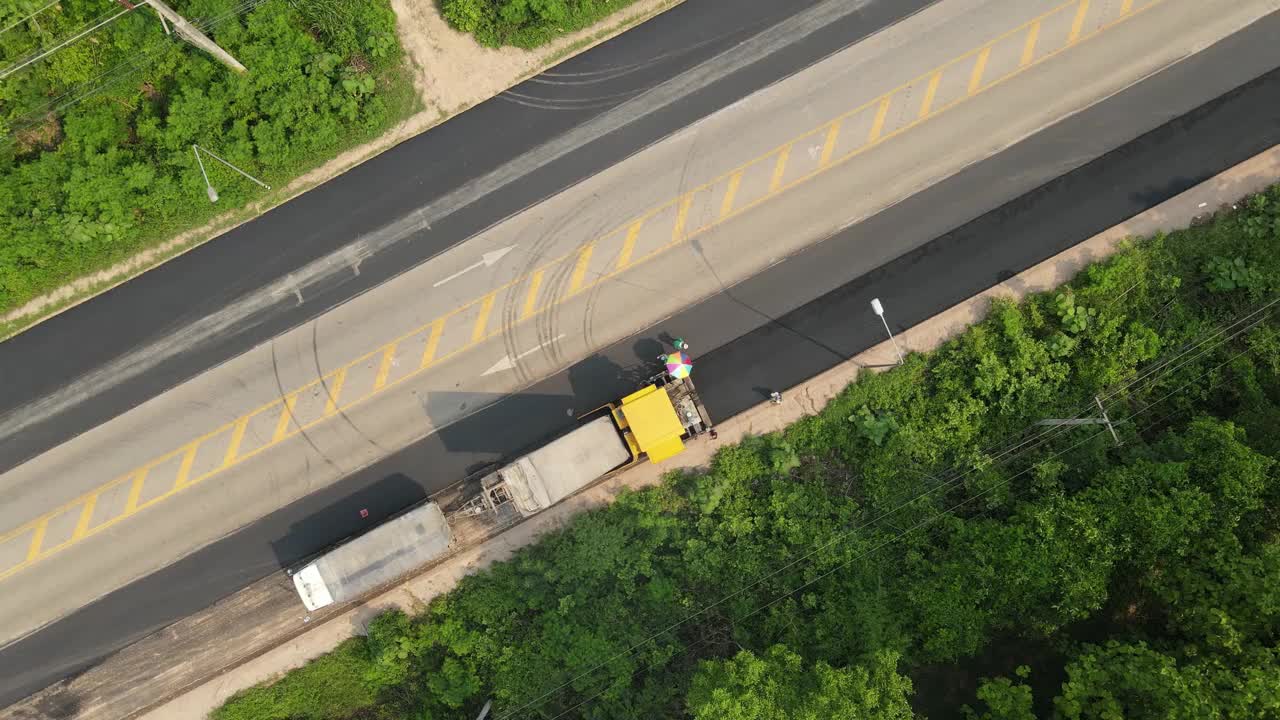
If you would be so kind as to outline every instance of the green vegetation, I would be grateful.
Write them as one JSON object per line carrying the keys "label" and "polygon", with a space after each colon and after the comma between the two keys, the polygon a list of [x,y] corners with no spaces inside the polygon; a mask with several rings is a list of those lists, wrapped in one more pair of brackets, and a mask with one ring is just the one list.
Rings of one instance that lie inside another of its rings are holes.
{"label": "green vegetation", "polygon": [[[388,613],[342,652],[362,687],[335,700],[320,662],[289,675],[287,692],[269,686],[242,692],[214,715],[217,720],[283,718],[472,718],[488,697],[502,718],[805,720],[830,717],[893,720],[917,717],[1010,720],[1277,718],[1280,714],[1280,328],[1274,317],[1280,292],[1280,189],[1200,227],[1143,241],[1082,273],[1071,285],[1017,304],[997,302],[988,318],[941,348],[884,374],[864,374],[815,417],[719,451],[708,471],[671,476],[661,487],[629,494],[459,586],[412,617]],[[1121,446],[1099,425],[1043,426],[1040,419],[1097,416],[1096,395],[1117,424]]]}
{"label": "green vegetation", "polygon": [[[242,62],[250,71],[240,76],[201,51],[166,35],[156,14],[145,7],[125,15],[49,57],[0,81],[0,311],[8,310],[80,276],[106,266],[262,195],[263,191],[224,166],[205,159],[206,168],[222,199],[211,205],[191,147],[195,142],[277,187],[350,146],[372,138],[415,109],[415,99],[395,30],[395,18],[387,0],[189,0],[172,5]],[[77,34],[122,9],[104,0],[61,0],[46,8],[44,0],[0,0],[0,26],[17,25],[0,35],[0,55],[6,68]]]}
{"label": "green vegetation", "polygon": [[288,675],[270,687],[237,703],[235,707],[223,709],[220,716],[223,720],[290,720],[303,717],[318,720],[341,720],[376,702],[376,696],[368,683],[363,681],[363,672],[367,666],[366,642],[362,638],[348,640],[333,651],[309,663],[303,672]]}
{"label": "green vegetation", "polygon": [[440,6],[444,17],[455,29],[472,34],[481,44],[491,47],[512,46],[529,49],[544,45],[561,36],[586,28],[614,12],[631,5],[636,0],[440,0]]}

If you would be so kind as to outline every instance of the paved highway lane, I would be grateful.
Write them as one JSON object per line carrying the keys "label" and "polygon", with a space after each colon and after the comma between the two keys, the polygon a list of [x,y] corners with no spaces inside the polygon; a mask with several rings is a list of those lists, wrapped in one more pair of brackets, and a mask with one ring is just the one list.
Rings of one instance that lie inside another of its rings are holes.
{"label": "paved highway lane", "polygon": [[[227,234],[93,300],[72,309],[0,345],[0,364],[7,380],[0,389],[0,472],[9,468],[303,322],[433,256],[503,219],[609,166],[673,132],[926,6],[931,0],[798,0],[746,3],[731,0],[688,2],[480,105]],[[368,237],[390,222],[405,218],[431,225],[396,236]]]}
{"label": "paved highway lane", "polygon": [[[1227,12],[1188,0],[1150,0],[1117,14],[1118,6],[1078,1],[948,0],[636,155],[302,326],[0,476],[0,489],[11,502],[0,508],[0,546],[0,637],[16,638],[136,578],[141,577],[428,434],[448,429],[477,409],[801,250],[854,220],[865,217],[1178,60],[1279,5],[1277,0],[1239,4]],[[891,235],[859,252],[865,268],[912,248],[903,237]]]}
{"label": "paved highway lane", "polygon": [[[720,295],[612,345],[572,367],[269,516],[159,572],[118,591],[0,653],[3,699],[14,700],[209,602],[275,570],[459,478],[479,464],[509,454],[567,426],[569,410],[597,405],[630,388],[626,371],[656,354],[656,335],[667,330],[693,341],[699,382],[714,415],[726,416],[760,400],[758,388],[790,385],[879,340],[883,332],[865,307],[870,295],[886,298],[894,324],[908,325],[1280,141],[1280,72],[1275,72],[1045,185],[1065,168],[1123,142],[1134,125],[1161,119],[1186,103],[1188,90],[1247,78],[1280,65],[1280,50],[1271,41],[1280,31],[1280,19],[1274,17],[896,205]],[[804,306],[830,279],[859,274],[868,245],[899,237],[904,243],[924,243],[943,231],[942,236]],[[367,521],[359,518],[361,507],[372,510]]]}

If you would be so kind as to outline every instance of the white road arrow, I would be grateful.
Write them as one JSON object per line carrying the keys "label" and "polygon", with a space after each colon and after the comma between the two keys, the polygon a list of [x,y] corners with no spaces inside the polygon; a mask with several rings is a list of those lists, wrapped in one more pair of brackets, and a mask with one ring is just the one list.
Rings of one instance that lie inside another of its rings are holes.
{"label": "white road arrow", "polygon": [[481,260],[433,284],[433,287],[439,287],[475,269],[493,266],[507,254],[516,248],[513,246],[508,246],[499,249],[484,253]]}
{"label": "white road arrow", "polygon": [[513,357],[509,355],[505,356],[482,374],[482,376],[487,376],[495,373],[514,369],[517,361],[542,349],[552,343],[556,342],[565,337],[563,333],[555,338],[529,350],[523,352]]}

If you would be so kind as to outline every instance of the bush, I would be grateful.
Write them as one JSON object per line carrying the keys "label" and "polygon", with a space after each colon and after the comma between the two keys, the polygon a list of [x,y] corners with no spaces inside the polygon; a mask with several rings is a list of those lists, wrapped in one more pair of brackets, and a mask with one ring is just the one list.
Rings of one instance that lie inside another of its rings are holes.
{"label": "bush", "polygon": [[541,46],[563,35],[588,27],[606,16],[635,2],[635,0],[440,0],[442,15],[455,29],[472,34],[481,44],[491,47],[510,45],[527,49]]}
{"label": "bush", "polygon": [[[227,168],[206,159],[206,168],[222,199],[215,205],[208,203],[191,144],[198,143],[277,187],[350,144],[375,136],[412,108],[409,82],[396,70],[403,63],[388,0],[272,0],[250,7],[235,0],[192,0],[177,7],[250,69],[240,76],[197,49],[169,40],[152,13],[130,13],[95,34],[93,40],[73,44],[48,60],[0,81],[0,122],[8,134],[0,148],[0,311],[11,309],[80,275],[99,269],[260,195],[262,191]],[[103,12],[99,0],[63,0],[38,18],[0,35],[0,55],[11,59],[70,35]]]}

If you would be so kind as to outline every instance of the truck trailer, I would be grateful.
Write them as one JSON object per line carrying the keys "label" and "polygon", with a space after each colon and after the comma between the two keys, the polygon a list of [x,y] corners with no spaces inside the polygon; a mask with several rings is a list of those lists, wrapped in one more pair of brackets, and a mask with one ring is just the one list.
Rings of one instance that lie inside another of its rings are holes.
{"label": "truck trailer", "polygon": [[663,375],[653,378],[640,390],[582,416],[579,427],[482,478],[480,494],[460,510],[463,515],[492,513],[498,523],[528,517],[555,504],[612,473],[645,460],[656,463],[681,453],[685,440],[709,429],[710,423],[690,378],[676,379]]}
{"label": "truck trailer", "polygon": [[440,507],[435,502],[429,502],[404,513],[345,543],[339,545],[291,574],[294,585],[307,610],[313,611],[329,605],[354,599],[428,563],[446,553],[452,540],[450,527]]}

